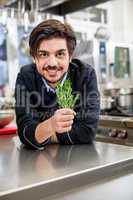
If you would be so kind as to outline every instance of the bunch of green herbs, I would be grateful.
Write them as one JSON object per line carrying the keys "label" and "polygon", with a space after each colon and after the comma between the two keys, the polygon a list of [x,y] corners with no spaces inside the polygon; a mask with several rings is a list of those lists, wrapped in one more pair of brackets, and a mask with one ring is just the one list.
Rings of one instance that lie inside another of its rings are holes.
{"label": "bunch of green herbs", "polygon": [[79,95],[77,94],[74,96],[72,93],[72,85],[70,80],[68,79],[64,81],[63,87],[60,83],[59,81],[56,86],[57,101],[60,107],[63,108],[69,108],[73,109],[76,102],[79,98]]}

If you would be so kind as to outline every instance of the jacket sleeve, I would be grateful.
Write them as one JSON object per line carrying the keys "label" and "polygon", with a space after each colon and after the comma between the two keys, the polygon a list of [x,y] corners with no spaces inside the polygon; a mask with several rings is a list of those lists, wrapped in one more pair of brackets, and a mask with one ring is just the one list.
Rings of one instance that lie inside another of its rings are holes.
{"label": "jacket sleeve", "polygon": [[22,72],[20,72],[17,77],[15,88],[15,103],[16,121],[18,129],[18,134],[21,141],[26,147],[34,149],[43,149],[46,144],[48,144],[50,139],[48,139],[42,143],[41,144],[36,141],[35,136],[35,130],[37,126],[40,122],[40,118],[38,113],[34,107],[35,107],[31,97],[33,93],[29,90],[28,86],[31,85],[30,81],[30,77],[27,82],[27,78],[24,77]]}
{"label": "jacket sleeve", "polygon": [[61,144],[85,144],[92,143],[95,138],[97,128],[99,119],[100,109],[100,97],[97,85],[97,81],[95,71],[93,68],[90,74],[89,74],[87,78],[84,82],[84,84],[82,87],[83,92],[81,96],[82,96],[81,101],[81,106],[76,109],[75,107],[76,115],[72,128],[73,129],[69,132],[64,134],[58,134],[57,132],[57,136]]}

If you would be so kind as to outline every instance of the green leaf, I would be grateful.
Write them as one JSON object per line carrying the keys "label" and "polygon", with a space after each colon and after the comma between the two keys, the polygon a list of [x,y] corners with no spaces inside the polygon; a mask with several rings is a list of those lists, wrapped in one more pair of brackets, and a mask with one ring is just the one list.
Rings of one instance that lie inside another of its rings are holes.
{"label": "green leaf", "polygon": [[73,109],[75,104],[79,97],[78,93],[75,97],[72,93],[72,85],[70,80],[68,79],[67,81],[66,79],[64,83],[62,87],[59,81],[58,84],[57,82],[56,89],[57,99],[58,103],[61,108],[69,108]]}

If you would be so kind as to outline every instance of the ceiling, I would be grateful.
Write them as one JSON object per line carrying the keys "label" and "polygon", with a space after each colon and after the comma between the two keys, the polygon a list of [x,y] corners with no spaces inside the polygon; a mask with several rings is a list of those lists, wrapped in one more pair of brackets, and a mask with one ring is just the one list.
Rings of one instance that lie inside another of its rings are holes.
{"label": "ceiling", "polygon": [[0,0],[0,7],[4,7],[19,8],[23,8],[26,10],[33,10],[35,9],[41,12],[49,12],[54,14],[63,15],[77,11],[91,6],[109,1],[110,0]]}

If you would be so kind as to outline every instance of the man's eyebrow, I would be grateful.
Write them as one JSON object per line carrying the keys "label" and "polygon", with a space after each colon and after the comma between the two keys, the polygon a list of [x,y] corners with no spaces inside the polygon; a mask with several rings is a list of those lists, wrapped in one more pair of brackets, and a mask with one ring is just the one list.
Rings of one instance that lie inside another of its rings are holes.
{"label": "man's eyebrow", "polygon": [[65,51],[68,49],[60,49],[55,52]]}
{"label": "man's eyebrow", "polygon": [[[37,51],[40,53],[45,53],[43,52],[48,53],[50,52],[46,50],[41,50],[41,49]],[[55,52],[64,52],[68,50],[66,49],[60,49]]]}
{"label": "man's eyebrow", "polygon": [[45,52],[49,52],[45,50],[38,50],[38,52],[43,52],[41,53]]}

